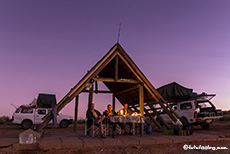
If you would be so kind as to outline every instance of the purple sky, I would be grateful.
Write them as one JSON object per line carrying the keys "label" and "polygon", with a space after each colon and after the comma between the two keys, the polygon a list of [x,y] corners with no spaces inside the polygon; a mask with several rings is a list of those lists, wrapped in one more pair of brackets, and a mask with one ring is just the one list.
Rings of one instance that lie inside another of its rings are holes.
{"label": "purple sky", "polygon": [[[116,42],[119,23],[122,23],[120,43],[126,51],[154,86],[156,88],[168,83],[175,81],[184,86],[193,89],[197,92],[217,93],[213,101],[217,108],[230,109],[230,21],[230,1],[226,0],[216,1],[218,0],[158,0],[152,1],[122,0],[110,1],[106,0],[102,1],[77,1],[41,0],[37,1],[25,0],[0,0],[0,7],[0,116],[4,115],[11,116],[15,109],[10,104],[12,103],[17,105],[29,103],[41,93],[51,93],[56,95],[58,101],[62,99],[69,91],[108,51]],[[95,95],[94,101],[97,109],[103,111],[108,103],[111,103],[111,95]],[[80,111],[79,116],[84,117],[87,104],[87,94],[81,94],[79,107]],[[73,115],[74,106],[74,102],[70,102],[61,113]]]}

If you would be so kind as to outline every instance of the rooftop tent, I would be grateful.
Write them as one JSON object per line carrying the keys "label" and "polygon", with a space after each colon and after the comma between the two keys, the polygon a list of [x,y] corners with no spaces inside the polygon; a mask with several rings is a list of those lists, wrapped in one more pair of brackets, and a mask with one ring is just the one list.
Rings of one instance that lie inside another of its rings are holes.
{"label": "rooftop tent", "polygon": [[165,100],[185,100],[191,98],[193,94],[193,89],[191,89],[184,87],[181,85],[175,82],[172,82],[172,83],[165,85],[157,89],[157,90],[160,94]]}
{"label": "rooftop tent", "polygon": [[56,96],[51,94],[40,94],[38,95],[37,104],[38,108],[52,108],[56,103]]}

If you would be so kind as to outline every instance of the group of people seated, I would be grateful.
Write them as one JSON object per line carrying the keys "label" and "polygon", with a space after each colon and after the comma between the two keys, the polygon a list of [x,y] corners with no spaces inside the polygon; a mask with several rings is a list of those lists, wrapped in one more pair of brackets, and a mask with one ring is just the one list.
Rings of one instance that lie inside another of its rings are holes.
{"label": "group of people seated", "polygon": [[[107,116],[122,115],[131,115],[133,112],[128,108],[128,104],[124,104],[124,108],[119,110],[119,112],[117,113],[113,110],[111,105],[109,104],[107,107],[107,111],[106,109],[103,113],[103,115],[97,110],[95,109],[95,105],[91,103],[86,113],[87,121],[87,128],[90,128],[93,124],[99,127],[101,132],[101,138],[105,138],[105,133],[104,135],[102,123],[106,120],[109,120],[105,118],[109,117]],[[125,122],[121,124],[117,124],[123,129],[124,129],[124,135],[126,134],[132,135],[133,124],[131,123],[125,123]],[[116,123],[111,123],[113,131],[112,133],[112,137],[114,138],[117,125]],[[87,134],[89,137],[90,132],[91,131],[87,129]],[[126,126],[129,125],[130,127],[129,132]]]}

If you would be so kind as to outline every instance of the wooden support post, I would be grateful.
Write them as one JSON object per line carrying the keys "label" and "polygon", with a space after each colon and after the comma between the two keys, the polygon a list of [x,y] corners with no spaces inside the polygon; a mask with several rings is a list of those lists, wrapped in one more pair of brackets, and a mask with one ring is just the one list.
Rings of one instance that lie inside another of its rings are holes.
{"label": "wooden support post", "polygon": [[76,132],[77,128],[77,123],[78,109],[79,95],[77,95],[75,99],[75,111],[74,124],[74,132]]}
{"label": "wooden support post", "polygon": [[88,105],[88,109],[89,107],[93,102],[93,97],[94,89],[94,85],[92,83],[92,85],[89,92]]}
{"label": "wooden support post", "polygon": [[99,82],[95,81],[95,92],[97,95],[98,91],[98,83]]}
{"label": "wooden support post", "polygon": [[112,98],[112,106],[114,112],[115,110],[115,95],[113,95]]}
{"label": "wooden support post", "polygon": [[118,78],[118,59],[119,61],[118,56],[116,56],[115,59],[115,82],[117,82]]}
{"label": "wooden support post", "polygon": [[144,115],[144,105],[143,107],[144,101],[144,91],[143,86],[140,86],[139,89],[139,100],[140,112],[143,117]]}
{"label": "wooden support post", "polygon": [[[139,88],[139,100],[140,112],[143,117],[144,115],[144,105],[143,107],[144,103],[144,91],[143,86],[142,84]],[[143,135],[144,127],[144,126],[142,123],[140,129],[141,129],[140,131],[141,133],[141,137]]]}

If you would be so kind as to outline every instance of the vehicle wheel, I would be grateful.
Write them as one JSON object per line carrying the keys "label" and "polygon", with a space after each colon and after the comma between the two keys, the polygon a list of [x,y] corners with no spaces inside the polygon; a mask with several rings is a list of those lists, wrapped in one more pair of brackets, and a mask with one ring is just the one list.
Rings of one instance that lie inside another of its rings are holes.
{"label": "vehicle wheel", "polygon": [[204,129],[209,129],[211,125],[211,123],[207,123],[199,125]]}
{"label": "vehicle wheel", "polygon": [[60,124],[60,127],[63,128],[67,128],[69,126],[69,122],[66,120],[62,120]]}
{"label": "vehicle wheel", "polygon": [[33,123],[29,120],[24,120],[21,124],[21,125],[23,129],[27,129],[31,128],[32,124]]}

